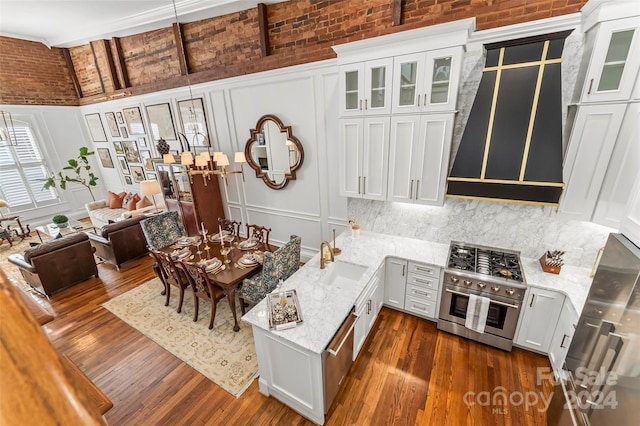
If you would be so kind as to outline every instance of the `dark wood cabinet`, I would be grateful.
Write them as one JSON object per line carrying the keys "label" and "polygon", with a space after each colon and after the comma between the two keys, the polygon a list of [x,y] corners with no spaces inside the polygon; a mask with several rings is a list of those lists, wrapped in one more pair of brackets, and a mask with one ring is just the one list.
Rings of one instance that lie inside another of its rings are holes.
{"label": "dark wood cabinet", "polygon": [[179,213],[188,235],[197,235],[202,223],[211,234],[218,231],[218,218],[225,218],[218,178],[216,175],[205,177],[201,175],[189,175],[187,166],[176,164],[169,165],[157,162],[156,168],[160,184],[162,188],[166,207],[170,211],[175,211]]}

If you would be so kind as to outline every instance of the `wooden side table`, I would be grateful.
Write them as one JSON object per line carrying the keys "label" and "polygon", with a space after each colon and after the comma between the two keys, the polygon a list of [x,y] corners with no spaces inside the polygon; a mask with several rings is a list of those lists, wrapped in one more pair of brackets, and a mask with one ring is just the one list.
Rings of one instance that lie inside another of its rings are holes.
{"label": "wooden side table", "polygon": [[18,229],[12,229],[13,223],[7,224],[6,229],[10,236],[12,234],[16,237],[21,239],[19,240],[24,240],[25,238],[30,237],[31,230],[30,229],[30,225],[26,225],[26,227],[22,225],[20,220],[20,216],[14,215],[15,216],[0,217],[0,223],[7,221],[8,222],[16,222]]}

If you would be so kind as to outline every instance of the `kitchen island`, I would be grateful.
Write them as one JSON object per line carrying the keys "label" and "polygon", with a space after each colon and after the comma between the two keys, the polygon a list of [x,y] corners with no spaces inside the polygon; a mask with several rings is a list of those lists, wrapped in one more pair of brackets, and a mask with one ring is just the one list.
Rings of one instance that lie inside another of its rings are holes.
{"label": "kitchen island", "polygon": [[[441,267],[446,267],[449,245],[445,244],[375,233],[363,232],[356,239],[346,232],[337,237],[336,244],[343,252],[324,268],[320,270],[320,254],[316,255],[285,282],[280,290],[295,289],[300,305],[303,322],[295,327],[283,330],[273,330],[269,328],[266,299],[259,303],[241,319],[252,325],[259,364],[259,386],[261,394],[273,396],[316,423],[323,424],[325,411],[323,391],[322,353],[365,292],[369,283],[376,275],[389,256]],[[529,258],[522,261],[527,285],[538,285],[549,288],[567,295],[578,310],[582,308],[591,281],[585,268],[564,267],[561,275],[553,275],[542,272],[539,265]],[[360,265],[364,267],[358,279],[329,281],[333,271],[341,263]]]}

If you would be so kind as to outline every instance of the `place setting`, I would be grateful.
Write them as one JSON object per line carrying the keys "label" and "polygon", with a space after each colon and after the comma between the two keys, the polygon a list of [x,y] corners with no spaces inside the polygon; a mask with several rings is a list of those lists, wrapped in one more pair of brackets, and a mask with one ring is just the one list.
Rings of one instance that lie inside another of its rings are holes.
{"label": "place setting", "polygon": [[223,269],[223,263],[219,258],[215,257],[210,259],[200,261],[200,264],[205,266],[205,271],[208,273],[216,273]]}
{"label": "place setting", "polygon": [[251,250],[256,247],[257,247],[259,243],[257,240],[251,238],[246,240],[242,241],[237,245],[238,249],[243,250]]}
{"label": "place setting", "polygon": [[209,236],[209,241],[213,242],[214,243],[220,243],[221,241],[228,242],[233,242],[235,238],[233,234],[227,230],[223,230],[220,232]]}
{"label": "place setting", "polygon": [[183,260],[188,257],[191,253],[189,247],[185,247],[181,249],[175,249],[170,253],[171,257],[174,261],[179,260]]}
{"label": "place setting", "polygon": [[245,253],[236,263],[236,267],[240,269],[252,268],[260,263],[260,257],[257,255],[253,253]]}

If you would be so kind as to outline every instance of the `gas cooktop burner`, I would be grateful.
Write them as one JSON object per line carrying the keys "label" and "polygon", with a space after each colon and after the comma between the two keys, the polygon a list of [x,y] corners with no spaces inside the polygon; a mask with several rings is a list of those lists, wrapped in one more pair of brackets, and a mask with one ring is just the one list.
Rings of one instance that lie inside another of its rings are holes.
{"label": "gas cooktop burner", "polygon": [[482,275],[500,278],[521,283],[525,282],[524,281],[520,265],[519,252],[481,246],[472,245],[467,243],[451,242],[448,268],[450,269],[468,272]]}

